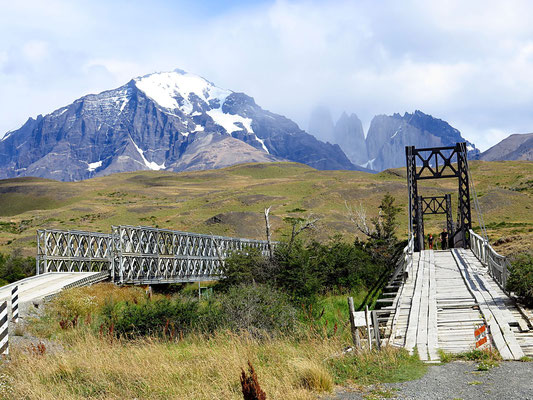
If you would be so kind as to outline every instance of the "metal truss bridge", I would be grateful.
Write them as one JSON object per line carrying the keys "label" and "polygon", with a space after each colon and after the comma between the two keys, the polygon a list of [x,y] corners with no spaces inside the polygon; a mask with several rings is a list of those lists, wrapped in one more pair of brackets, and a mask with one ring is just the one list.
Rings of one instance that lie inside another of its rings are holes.
{"label": "metal truss bridge", "polygon": [[257,249],[265,256],[269,254],[268,242],[257,240],[199,234],[148,227],[120,226],[113,226],[110,234],[79,231],[41,230],[37,231],[37,275],[52,272],[108,272],[112,281],[119,284],[149,284],[191,282],[209,280],[216,280],[220,278],[224,259],[233,251],[251,249]]}

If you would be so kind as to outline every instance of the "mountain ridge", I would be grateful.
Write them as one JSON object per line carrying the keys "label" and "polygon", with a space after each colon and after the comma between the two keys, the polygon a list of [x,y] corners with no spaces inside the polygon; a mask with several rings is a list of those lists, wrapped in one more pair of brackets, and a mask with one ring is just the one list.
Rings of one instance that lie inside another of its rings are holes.
{"label": "mountain ridge", "polygon": [[525,134],[512,134],[487,150],[479,155],[479,159],[486,161],[522,160],[533,161],[533,133],[527,133]]}
{"label": "mountain ridge", "polygon": [[[333,141],[339,145],[351,161],[366,168],[377,171],[400,167],[405,165],[405,146],[428,147],[436,147],[453,145],[458,142],[466,142],[470,158],[477,158],[480,152],[473,143],[466,140],[457,129],[451,126],[448,122],[417,110],[412,113],[406,112],[402,115],[397,113],[390,115],[380,114],[373,117],[365,137],[362,124],[357,115],[353,113],[349,116],[344,111],[338,121],[334,124],[328,111],[321,107],[318,112],[332,122],[324,125],[314,125],[310,123],[309,131],[320,137],[326,137],[328,132]],[[310,122],[318,120],[311,116]],[[349,118],[350,124],[346,123]]]}
{"label": "mountain ridge", "polygon": [[[169,72],[154,73],[135,78],[118,88],[84,96],[44,116],[40,115],[35,119],[29,118],[21,128],[6,135],[0,142],[0,178],[23,176],[38,176],[67,181],[78,180],[119,172],[138,170],[159,170],[180,171],[186,169],[197,169],[203,162],[220,168],[239,162],[278,160],[286,160],[304,163],[318,169],[337,169],[356,170],[361,169],[350,162],[339,146],[321,142],[299,128],[297,124],[285,117],[263,109],[248,95],[217,87],[202,77],[179,70]],[[236,139],[224,149],[233,153],[218,158],[214,164],[205,160],[213,156],[217,149],[205,152],[197,146],[198,154],[190,154],[196,139],[210,144],[229,143],[224,137]],[[187,153],[190,160],[186,163],[180,162],[180,158]]]}

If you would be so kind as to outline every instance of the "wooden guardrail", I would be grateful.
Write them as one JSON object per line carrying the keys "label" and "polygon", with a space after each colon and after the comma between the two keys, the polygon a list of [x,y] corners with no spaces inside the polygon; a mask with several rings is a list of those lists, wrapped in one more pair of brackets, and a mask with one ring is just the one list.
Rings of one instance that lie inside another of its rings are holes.
{"label": "wooden guardrail", "polygon": [[507,292],[506,288],[507,280],[509,276],[509,269],[510,263],[507,257],[498,254],[486,240],[471,230],[470,231],[470,236],[471,248],[473,252],[482,264],[487,267],[489,273],[505,292]]}

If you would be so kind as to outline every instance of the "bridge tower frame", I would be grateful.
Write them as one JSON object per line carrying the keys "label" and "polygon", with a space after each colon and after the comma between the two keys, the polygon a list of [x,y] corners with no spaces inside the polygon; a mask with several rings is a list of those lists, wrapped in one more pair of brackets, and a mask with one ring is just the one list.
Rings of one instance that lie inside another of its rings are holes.
{"label": "bridge tower frame", "polygon": [[451,200],[451,194],[446,194],[442,196],[418,196],[418,206],[421,211],[419,214],[420,216],[419,224],[421,231],[421,236],[424,237],[424,228],[423,223],[424,215],[433,215],[442,214],[446,215],[446,226],[448,234],[448,246],[453,246],[452,240],[454,228],[453,223]]}
{"label": "bridge tower frame", "polygon": [[[450,240],[454,247],[470,247],[469,234],[472,224],[468,167],[466,143],[462,142],[452,146],[425,148],[415,148],[415,146],[406,146],[406,159],[409,200],[408,206],[409,210],[409,228],[414,237],[414,250],[419,251],[424,248],[423,207],[421,197],[418,193],[418,181],[429,179],[458,178],[458,209],[456,229],[452,229],[453,234]],[[420,161],[422,165],[418,168],[416,161]]]}

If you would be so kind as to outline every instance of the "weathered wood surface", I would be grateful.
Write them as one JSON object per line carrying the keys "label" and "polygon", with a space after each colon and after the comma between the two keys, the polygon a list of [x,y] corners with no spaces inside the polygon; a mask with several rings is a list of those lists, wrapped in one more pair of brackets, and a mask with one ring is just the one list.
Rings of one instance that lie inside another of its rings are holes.
{"label": "weathered wood surface", "polygon": [[492,345],[497,348],[504,359],[518,359],[525,355],[533,355],[533,334],[528,321],[514,303],[492,279],[482,265],[470,250],[459,249],[444,251],[435,251],[429,250],[414,254],[412,270],[395,300],[397,307],[392,328],[390,343],[397,346],[403,346],[412,353],[416,348],[421,359],[427,361],[439,361],[439,350],[451,353],[458,353],[472,350],[475,346],[474,330],[482,324],[489,326],[491,333]]}

